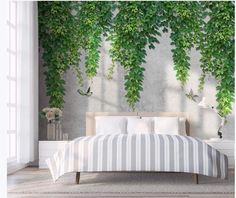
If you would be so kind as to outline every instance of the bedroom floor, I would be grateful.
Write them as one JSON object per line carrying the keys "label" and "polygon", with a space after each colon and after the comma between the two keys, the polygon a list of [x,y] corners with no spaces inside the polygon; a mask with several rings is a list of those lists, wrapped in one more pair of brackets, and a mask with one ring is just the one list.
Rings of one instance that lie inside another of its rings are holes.
{"label": "bedroom floor", "polygon": [[58,197],[62,198],[79,197],[93,198],[110,197],[117,197],[115,198],[123,197],[159,197],[157,198],[166,197],[185,197],[196,198],[200,197],[213,198],[213,197],[230,198],[234,197],[234,172],[232,169],[229,173],[229,181],[211,178],[203,176],[199,176],[199,183],[201,184],[196,185],[193,180],[193,176],[191,174],[177,173],[85,173],[81,174],[80,182],[79,186],[75,184],[75,173],[69,173],[59,179],[56,183],[52,183],[49,171],[45,169],[31,168],[23,169],[13,174],[8,176],[8,198],[16,198],[31,197],[38,198],[42,197],[45,198]]}

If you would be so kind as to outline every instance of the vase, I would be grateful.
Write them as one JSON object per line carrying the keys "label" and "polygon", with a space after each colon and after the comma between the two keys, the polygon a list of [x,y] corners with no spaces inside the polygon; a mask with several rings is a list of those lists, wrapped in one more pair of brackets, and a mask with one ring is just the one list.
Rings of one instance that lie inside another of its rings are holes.
{"label": "vase", "polygon": [[63,140],[63,136],[61,122],[59,121],[56,121],[48,123],[47,128],[47,140]]}
{"label": "vase", "polygon": [[56,140],[63,140],[63,136],[61,122],[55,122],[55,132]]}
{"label": "vase", "polygon": [[47,125],[47,140],[55,140],[56,138],[55,128],[55,124],[51,122],[50,121]]}

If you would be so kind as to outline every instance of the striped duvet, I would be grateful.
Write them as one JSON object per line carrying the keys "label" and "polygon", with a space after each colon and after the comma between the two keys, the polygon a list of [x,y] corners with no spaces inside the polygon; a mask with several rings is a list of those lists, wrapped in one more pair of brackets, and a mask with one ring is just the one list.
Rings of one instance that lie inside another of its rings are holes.
{"label": "striped duvet", "polygon": [[187,136],[173,135],[147,134],[128,135],[124,134],[115,134],[113,135],[104,135],[80,137],[72,141],[62,150],[54,154],[52,158],[47,159],[46,161],[51,173],[54,182],[62,175],[69,172],[85,172],[108,171],[155,171],[178,172],[183,172],[200,174],[219,178],[226,179],[228,174],[228,161],[227,156],[221,153],[217,150],[208,145],[199,139]]}

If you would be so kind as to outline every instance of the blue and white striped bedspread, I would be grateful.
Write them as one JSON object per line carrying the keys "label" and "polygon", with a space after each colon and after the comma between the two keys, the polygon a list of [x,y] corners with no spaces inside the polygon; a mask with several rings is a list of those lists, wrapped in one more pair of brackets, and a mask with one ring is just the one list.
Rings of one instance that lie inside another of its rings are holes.
{"label": "blue and white striped bedspread", "polygon": [[228,161],[227,156],[221,153],[199,139],[187,136],[173,135],[147,134],[128,135],[122,134],[116,134],[114,135],[104,135],[80,137],[72,141],[62,150],[54,154],[54,156],[46,160],[54,181],[64,174],[70,172],[85,172],[108,171],[155,171],[178,172],[183,172],[200,174],[219,178],[226,179],[228,174]]}

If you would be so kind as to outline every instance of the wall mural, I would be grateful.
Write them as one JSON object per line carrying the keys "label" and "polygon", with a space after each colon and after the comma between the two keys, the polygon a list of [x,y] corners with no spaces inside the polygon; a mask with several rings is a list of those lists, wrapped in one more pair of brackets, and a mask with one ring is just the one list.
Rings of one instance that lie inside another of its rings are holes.
{"label": "wall mural", "polygon": [[[207,2],[143,2],[139,1],[135,2],[92,2],[38,2],[39,14],[39,28],[40,46],[42,47],[47,89],[47,94],[49,97],[49,103],[51,107],[55,107],[62,108],[64,103],[63,98],[65,94],[65,82],[63,78],[64,73],[71,67],[78,78],[79,94],[89,96],[93,93],[90,87],[84,87],[83,83],[85,79],[92,83],[94,77],[97,73],[100,52],[99,49],[103,35],[111,44],[110,55],[112,59],[112,64],[108,70],[108,78],[111,79],[115,67],[120,66],[124,68],[125,72],[124,80],[127,102],[133,111],[137,103],[140,99],[140,93],[143,89],[142,85],[145,70],[144,66],[146,54],[146,47],[154,49],[162,33],[170,31],[173,48],[172,53],[177,79],[183,87],[188,83],[189,71],[191,69],[189,51],[194,47],[201,52],[200,66],[202,74],[199,78],[199,92],[204,89],[204,82],[207,75],[215,78],[217,82],[216,90],[217,106],[218,113],[223,117],[231,113],[234,100],[234,3],[230,1],[226,2],[215,2],[211,1]],[[80,58],[83,51],[86,55],[85,60],[85,65],[79,65]],[[81,73],[82,67],[85,67],[86,74]]]}

